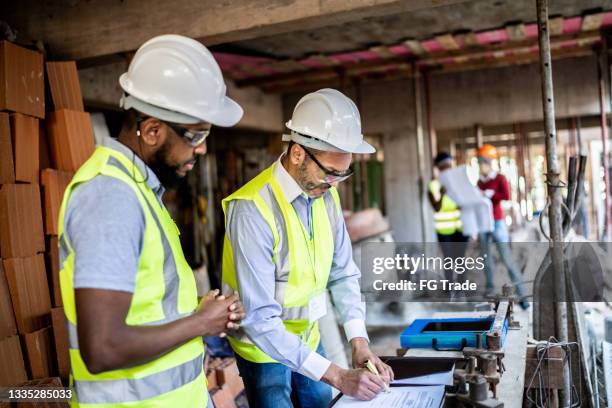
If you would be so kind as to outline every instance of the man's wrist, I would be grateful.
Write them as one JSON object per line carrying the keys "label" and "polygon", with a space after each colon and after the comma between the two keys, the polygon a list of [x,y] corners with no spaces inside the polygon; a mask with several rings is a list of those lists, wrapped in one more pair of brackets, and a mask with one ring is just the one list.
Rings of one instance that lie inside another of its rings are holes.
{"label": "man's wrist", "polygon": [[330,385],[338,389],[340,388],[339,386],[343,373],[345,370],[338,366],[333,362],[328,368],[321,378],[325,382]]}
{"label": "man's wrist", "polygon": [[356,349],[364,347],[369,347],[369,342],[367,338],[361,337],[355,337],[351,339],[351,345],[353,349]]}
{"label": "man's wrist", "polygon": [[190,315],[182,319],[181,319],[186,325],[190,338],[210,336],[212,333],[209,332],[208,325],[202,323],[198,317],[197,312]]}

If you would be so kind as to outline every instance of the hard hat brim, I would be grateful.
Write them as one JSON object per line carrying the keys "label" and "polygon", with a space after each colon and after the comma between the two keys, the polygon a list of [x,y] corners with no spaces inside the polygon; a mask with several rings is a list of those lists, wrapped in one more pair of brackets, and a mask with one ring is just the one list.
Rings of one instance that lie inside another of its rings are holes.
{"label": "hard hat brim", "polygon": [[220,127],[230,127],[239,122],[243,115],[243,110],[241,106],[229,97],[225,96],[221,105],[217,110],[210,112],[180,112],[162,107],[148,101],[145,95],[132,87],[127,78],[127,74],[124,73],[119,80],[120,85],[127,94],[122,97],[120,102],[120,106],[125,109],[133,108],[141,112],[159,119],[175,123],[188,124],[193,124],[201,122],[207,122]]}
{"label": "hard hat brim", "polygon": [[223,127],[230,127],[236,125],[242,118],[244,112],[242,108],[237,102],[226,96],[223,101],[223,105],[217,111],[211,112],[203,112],[200,117],[204,120],[216,126]]}
{"label": "hard hat brim", "polygon": [[350,153],[363,154],[368,154],[375,153],[376,149],[371,145],[364,140],[359,146],[352,151],[350,151]]}
{"label": "hard hat brim", "polygon": [[346,153],[365,154],[375,153],[376,149],[364,140],[357,147],[349,146],[343,146],[339,144],[334,144],[327,141],[323,141],[315,137],[308,135],[303,135],[290,128],[292,130],[291,134],[283,134],[282,140],[286,142],[291,141],[304,146],[323,151],[338,152]]}

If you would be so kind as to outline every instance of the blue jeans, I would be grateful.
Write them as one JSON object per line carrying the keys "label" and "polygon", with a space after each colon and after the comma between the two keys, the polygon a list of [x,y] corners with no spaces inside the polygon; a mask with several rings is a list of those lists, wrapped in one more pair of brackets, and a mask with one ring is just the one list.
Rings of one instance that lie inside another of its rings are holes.
{"label": "blue jeans", "polygon": [[[239,371],[245,386],[245,390],[248,401],[250,407],[263,408],[323,408],[328,406],[332,399],[332,391],[329,385],[320,381],[314,381],[298,373],[279,363],[256,363],[245,360],[236,353],[236,358]],[[325,357],[323,348],[320,343],[316,351]]]}
{"label": "blue jeans", "polygon": [[521,298],[524,294],[521,282],[522,278],[510,249],[509,245],[509,236],[506,225],[504,220],[496,220],[494,224],[494,228],[493,232],[479,233],[480,250],[481,256],[485,257],[486,287],[487,291],[494,290],[494,283],[493,270],[490,251],[490,239],[494,241],[498,249],[502,261],[507,269],[512,282],[515,286],[517,295]]}

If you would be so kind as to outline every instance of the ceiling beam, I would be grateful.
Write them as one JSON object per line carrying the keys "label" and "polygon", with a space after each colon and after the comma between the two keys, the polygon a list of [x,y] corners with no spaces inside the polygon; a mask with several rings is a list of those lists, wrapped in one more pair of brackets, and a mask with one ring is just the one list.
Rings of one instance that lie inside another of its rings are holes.
{"label": "ceiling beam", "polygon": [[[531,47],[537,44],[537,38],[532,38],[519,41],[499,43],[485,46],[474,46],[456,50],[444,51],[429,54],[425,57],[419,59],[419,63],[428,64],[435,64],[438,60],[457,57],[465,57],[469,59],[484,57],[492,53],[527,50]],[[591,41],[600,39],[600,32],[580,32],[582,33],[559,35],[561,36],[551,37],[551,46],[555,46],[570,41]]]}
{"label": "ceiling beam", "polygon": [[307,78],[313,78],[318,80],[322,77],[330,77],[346,75],[351,75],[351,72],[362,70],[371,70],[376,69],[382,66],[390,66],[396,64],[401,64],[411,62],[413,58],[402,56],[394,56],[394,57],[358,62],[342,66],[315,68],[317,69],[310,69],[304,72],[292,72],[254,77],[236,81],[237,86],[241,87],[248,86],[266,86],[272,83],[284,82],[301,81]]}
{"label": "ceiling beam", "polygon": [[[474,67],[483,68],[488,64],[494,66],[499,62],[487,60],[490,55],[497,53],[516,52],[517,55],[499,57],[498,60],[505,64],[509,61],[515,61],[520,64],[532,61],[537,55],[528,52],[531,47],[537,44],[537,39],[528,39],[520,41],[451,50],[446,50],[424,55],[417,59],[407,56],[398,56],[353,63],[342,66],[317,68],[306,71],[267,75],[243,79],[236,81],[237,86],[256,86],[265,88],[266,90],[289,86],[299,83],[339,77],[343,75],[351,76],[360,75],[364,72],[393,67],[395,65],[402,65],[415,61],[422,66],[439,66],[439,61],[449,58],[454,58],[458,61],[448,66],[452,68]],[[557,55],[565,55],[573,53],[574,49],[567,50],[562,53],[557,51],[555,47],[568,41],[572,40],[585,42],[585,47],[600,39],[600,34],[596,32],[583,32],[583,33],[563,35],[551,38],[551,45]],[[582,47],[578,47],[580,54],[584,51]]]}
{"label": "ceiling beam", "polygon": [[133,51],[153,36],[165,33],[175,33],[195,38],[208,45],[245,40],[295,31],[313,29],[331,25],[336,25],[369,17],[377,17],[464,2],[468,0],[256,0],[250,1],[228,0],[144,0],[140,1],[96,0],[48,1],[23,0],[1,3],[0,14],[7,23],[26,37],[44,42],[54,58],[73,59],[80,60]]}
{"label": "ceiling beam", "polygon": [[[500,68],[509,66],[531,64],[536,62],[539,58],[538,53],[531,53],[522,55],[506,56],[493,60],[479,58],[465,62],[450,64],[444,66],[434,67],[431,72],[434,74],[449,73],[453,72],[479,70],[484,69]],[[581,57],[593,54],[593,44],[586,44],[588,45],[574,47],[569,49],[551,49],[552,57],[555,60],[566,58]]]}

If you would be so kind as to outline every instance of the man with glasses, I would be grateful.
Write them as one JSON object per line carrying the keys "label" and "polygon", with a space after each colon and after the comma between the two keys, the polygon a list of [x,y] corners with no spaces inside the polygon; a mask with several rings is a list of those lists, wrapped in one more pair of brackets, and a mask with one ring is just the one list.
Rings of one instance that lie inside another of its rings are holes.
{"label": "man with glasses", "polygon": [[219,296],[218,291],[211,291],[199,302],[193,273],[183,255],[177,229],[162,201],[163,190],[172,185],[194,167],[197,157],[206,153],[205,141],[212,125],[232,126],[243,116],[241,107],[226,96],[222,74],[211,53],[200,42],[178,35],[165,35],[148,40],[136,53],[127,72],[118,80],[125,93],[120,105],[128,112],[117,140],[109,138],[78,171],[66,190],[59,217],[60,277],[64,309],[68,321],[73,397],[73,406],[104,407],[131,406],[205,407],[211,403],[206,390],[206,377],[203,371],[204,346],[202,336],[219,334],[236,329],[244,314],[236,295]]}
{"label": "man with glasses", "polygon": [[[282,139],[289,142],[287,151],[270,167],[223,201],[226,218],[222,276],[224,291],[239,291],[246,313],[239,331],[229,334],[229,341],[235,353],[250,407],[326,407],[331,400],[331,385],[348,395],[365,400],[373,399],[393,378],[392,369],[371,352],[365,325],[365,306],[361,299],[359,282],[360,272],[352,258],[352,248],[342,214],[336,185],[353,174],[350,166],[353,153],[373,153],[375,149],[363,140],[359,113],[354,103],[340,92],[332,89],[323,89],[305,96],[299,101],[287,126],[292,131]],[[353,370],[342,369],[327,359],[321,345],[317,320],[326,314],[326,289],[330,290],[352,349]],[[363,367],[368,360],[375,365],[381,376],[375,375]]]}

